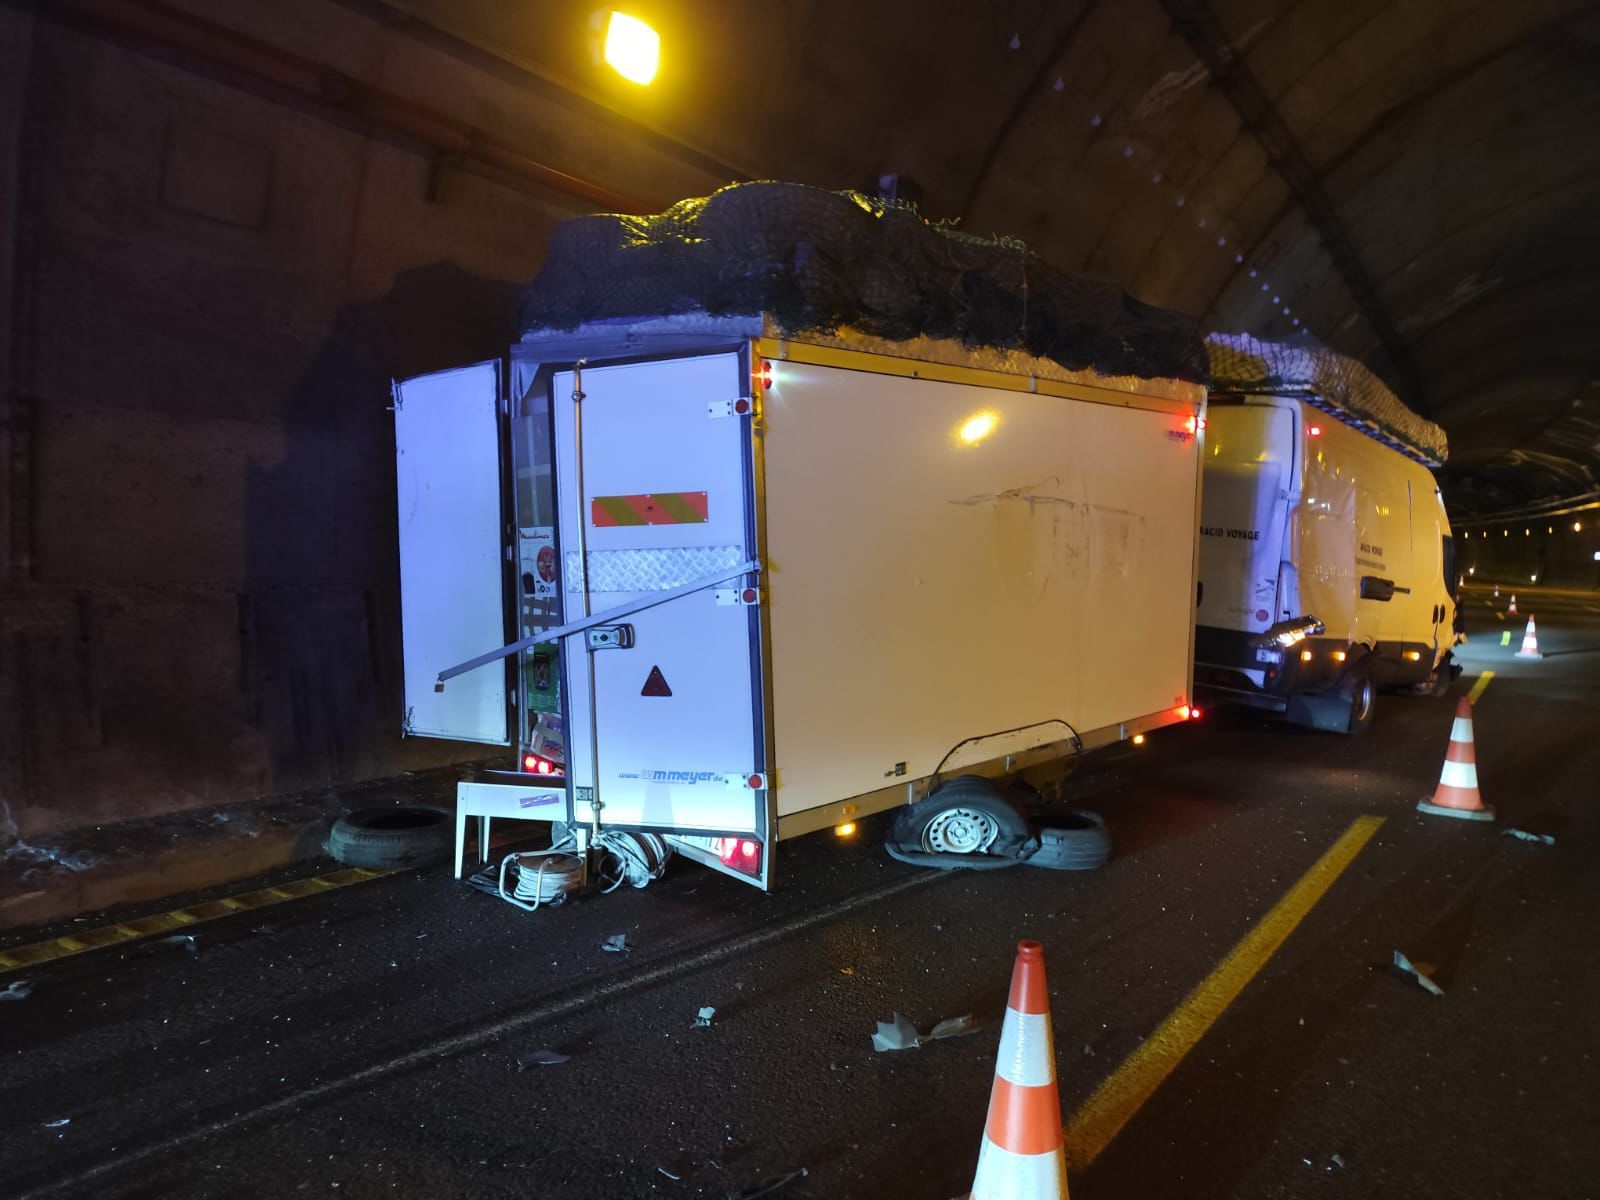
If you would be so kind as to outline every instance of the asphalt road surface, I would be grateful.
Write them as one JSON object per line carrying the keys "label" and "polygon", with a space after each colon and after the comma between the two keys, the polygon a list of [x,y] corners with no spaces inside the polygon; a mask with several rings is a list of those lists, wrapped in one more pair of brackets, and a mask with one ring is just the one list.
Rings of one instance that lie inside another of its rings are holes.
{"label": "asphalt road surface", "polygon": [[[1539,598],[1540,662],[1513,658],[1523,629],[1482,590],[1470,594],[1466,673],[1445,700],[1383,696],[1373,730],[1352,740],[1220,713],[1108,756],[1069,783],[1069,803],[1101,811],[1113,828],[1117,856],[1099,872],[928,872],[890,861],[880,850],[881,819],[848,843],[823,833],[781,847],[782,889],[768,897],[686,862],[654,885],[528,915],[456,884],[444,869],[395,876],[195,926],[193,942],[156,942],[86,954],[22,974],[32,993],[0,1005],[0,1194],[9,1197],[779,1197],[956,1197],[972,1183],[1015,943],[1030,936],[1046,946],[1063,1114],[1094,1154],[1073,1163],[1072,1196],[1580,1198],[1600,1194],[1600,1034],[1596,1034],[1600,741],[1600,598]],[[1383,822],[1276,948],[1235,969],[1232,1003],[1187,999],[1362,817]],[[1477,770],[1495,825],[1421,816],[1414,807],[1437,783],[1456,701],[1491,670],[1476,704]],[[971,1012],[980,1032],[898,1053],[874,1053],[869,1035],[896,1010],[921,1026]],[[1130,1108],[1095,1143],[1082,1108],[1105,1080],[1134,1077]],[[1159,1053],[1176,1031],[1199,1039],[1154,1076],[1123,1064],[1147,1041]],[[1444,989],[1437,998],[1389,966],[1399,949]],[[557,1065],[517,1067],[539,1049],[569,1056]],[[1505,836],[1509,826],[1554,836],[1554,846]],[[710,1028],[690,1028],[701,1005],[717,1008]],[[599,944],[620,932],[632,949],[607,954]]]}

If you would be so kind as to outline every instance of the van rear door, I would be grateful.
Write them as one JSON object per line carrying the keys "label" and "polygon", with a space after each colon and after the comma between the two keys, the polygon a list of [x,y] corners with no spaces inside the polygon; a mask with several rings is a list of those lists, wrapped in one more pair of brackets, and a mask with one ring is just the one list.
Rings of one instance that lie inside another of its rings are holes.
{"label": "van rear door", "polygon": [[625,618],[610,637],[565,638],[563,650],[570,722],[567,764],[575,786],[575,820],[668,835],[681,852],[760,887],[769,881],[771,859],[757,577],[729,572],[758,557],[749,376],[742,352],[597,366],[556,373],[552,385],[558,525],[568,621],[700,582],[708,585]]}
{"label": "van rear door", "polygon": [[1209,407],[1203,470],[1199,566],[1200,591],[1196,623],[1202,627],[1249,634],[1264,632],[1277,618],[1277,594],[1294,461],[1294,416],[1292,407],[1267,403],[1213,404]]}

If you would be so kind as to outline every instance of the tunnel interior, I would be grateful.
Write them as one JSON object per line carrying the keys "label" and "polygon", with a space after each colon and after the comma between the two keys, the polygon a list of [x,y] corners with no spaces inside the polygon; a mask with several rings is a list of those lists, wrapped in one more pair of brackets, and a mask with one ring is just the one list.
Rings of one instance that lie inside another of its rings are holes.
{"label": "tunnel interior", "polygon": [[11,840],[397,775],[474,757],[476,749],[401,737],[390,380],[498,355],[515,336],[515,294],[538,271],[558,223],[592,211],[651,213],[735,181],[774,179],[893,195],[966,232],[1019,240],[1056,267],[1116,282],[1142,301],[1194,315],[1203,329],[1314,339],[1362,362],[1451,439],[1439,480],[1473,579],[1592,587],[1600,578],[1600,378],[1592,320],[1600,292],[1600,14],[1592,3],[1350,0],[1000,0],[922,5],[643,3],[629,9],[661,31],[661,69],[649,86],[619,79],[598,56],[596,14],[581,6],[466,0],[296,0],[269,10],[238,0],[66,0],[0,6],[0,352],[5,412],[0,427],[0,838]]}

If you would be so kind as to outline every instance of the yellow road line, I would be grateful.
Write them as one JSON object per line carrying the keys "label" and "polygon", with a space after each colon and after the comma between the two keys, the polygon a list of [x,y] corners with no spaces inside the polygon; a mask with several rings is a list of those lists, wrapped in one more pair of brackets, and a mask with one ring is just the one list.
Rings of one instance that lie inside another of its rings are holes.
{"label": "yellow road line", "polygon": [[1065,1128],[1067,1158],[1072,1170],[1081,1170],[1093,1163],[1274,954],[1384,823],[1382,816],[1359,817],[1153,1033],[1100,1086],[1070,1119]]}
{"label": "yellow road line", "polygon": [[1485,670],[1480,675],[1469,692],[1467,697],[1470,702],[1475,704],[1496,674],[1491,670]]}
{"label": "yellow road line", "polygon": [[0,949],[0,973],[48,962],[97,949],[122,944],[238,913],[267,907],[306,896],[390,875],[393,871],[376,871],[359,868],[346,868],[323,875],[290,881],[284,884],[197,903],[187,907],[135,918],[41,942]]}

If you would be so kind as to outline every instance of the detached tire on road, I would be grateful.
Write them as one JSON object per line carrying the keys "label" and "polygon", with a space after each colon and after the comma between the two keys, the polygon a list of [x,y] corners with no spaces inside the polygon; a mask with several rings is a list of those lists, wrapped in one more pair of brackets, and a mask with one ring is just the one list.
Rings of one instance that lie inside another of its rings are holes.
{"label": "detached tire on road", "polygon": [[1098,814],[1080,810],[1072,810],[1064,814],[1052,815],[1051,820],[1058,823],[1038,830],[1039,848],[1025,860],[1027,865],[1056,870],[1088,870],[1100,868],[1108,861],[1111,851],[1111,839],[1104,821]]}
{"label": "detached tire on road", "polygon": [[424,865],[448,858],[453,848],[453,815],[446,810],[424,806],[402,806],[360,810],[345,814],[333,824],[325,847],[334,859],[344,865],[377,870],[400,869]]}

